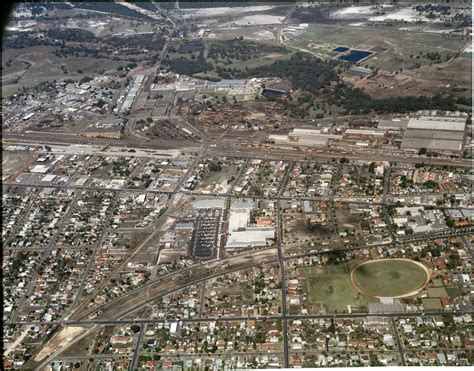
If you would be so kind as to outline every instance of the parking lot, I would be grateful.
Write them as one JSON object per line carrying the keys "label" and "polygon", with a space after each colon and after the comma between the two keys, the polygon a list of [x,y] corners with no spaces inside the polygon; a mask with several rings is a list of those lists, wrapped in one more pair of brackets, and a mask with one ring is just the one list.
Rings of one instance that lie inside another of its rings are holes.
{"label": "parking lot", "polygon": [[195,227],[193,231],[190,243],[190,251],[193,256],[199,259],[207,259],[215,257],[217,252],[218,240],[221,219],[222,217],[222,209],[202,209],[197,212],[194,222]]}

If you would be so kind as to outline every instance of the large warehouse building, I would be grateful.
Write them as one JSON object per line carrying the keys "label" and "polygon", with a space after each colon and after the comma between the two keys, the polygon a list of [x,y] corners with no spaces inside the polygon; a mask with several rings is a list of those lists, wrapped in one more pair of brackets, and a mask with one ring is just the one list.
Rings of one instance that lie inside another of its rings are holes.
{"label": "large warehouse building", "polygon": [[341,140],[342,136],[340,135],[327,133],[325,129],[303,128],[294,128],[292,132],[287,135],[270,135],[269,138],[271,140],[276,144],[290,145],[295,146],[308,146],[323,147],[327,147],[330,139],[335,140]]}
{"label": "large warehouse building", "polygon": [[234,203],[231,208],[229,220],[229,232],[226,247],[244,247],[265,246],[268,239],[275,239],[275,227],[249,227],[251,206],[243,204],[239,205]]}
{"label": "large warehouse building", "polygon": [[402,149],[413,150],[418,150],[425,147],[428,151],[454,153],[462,153],[465,139],[465,129],[466,119],[458,117],[421,117],[415,118],[409,120],[401,146]]}

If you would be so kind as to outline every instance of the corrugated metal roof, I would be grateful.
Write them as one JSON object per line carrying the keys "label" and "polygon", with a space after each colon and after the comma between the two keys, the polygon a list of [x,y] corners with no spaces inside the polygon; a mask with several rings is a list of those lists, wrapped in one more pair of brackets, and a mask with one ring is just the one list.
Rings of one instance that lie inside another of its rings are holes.
{"label": "corrugated metal roof", "polygon": [[462,142],[458,141],[448,140],[441,140],[418,138],[405,138],[402,143],[401,148],[410,149],[416,149],[425,148],[433,150],[461,151],[462,147]]}
{"label": "corrugated metal roof", "polygon": [[435,117],[431,118],[427,117],[421,117],[418,119],[410,119],[407,128],[410,129],[433,130],[461,131],[464,131],[466,121],[467,120],[453,117]]}
{"label": "corrugated metal roof", "polygon": [[462,141],[464,137],[464,133],[461,131],[446,131],[424,130],[419,130],[411,129],[406,131],[405,138],[419,138],[430,139],[449,140],[453,140]]}
{"label": "corrugated metal roof", "polygon": [[404,119],[396,121],[383,119],[381,120],[380,120],[377,127],[385,129],[386,128],[391,128],[404,129],[406,128],[408,124],[408,120],[406,120]]}

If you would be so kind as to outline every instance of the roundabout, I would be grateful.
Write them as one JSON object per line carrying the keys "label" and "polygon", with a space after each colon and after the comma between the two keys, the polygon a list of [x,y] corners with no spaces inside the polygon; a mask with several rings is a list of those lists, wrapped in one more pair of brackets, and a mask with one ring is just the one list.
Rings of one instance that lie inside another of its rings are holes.
{"label": "roundabout", "polygon": [[360,293],[371,298],[389,297],[398,298],[414,296],[421,292],[428,283],[430,279],[430,272],[428,268],[421,263],[412,260],[399,258],[385,259],[372,260],[361,263],[352,269],[350,276],[352,285]]}

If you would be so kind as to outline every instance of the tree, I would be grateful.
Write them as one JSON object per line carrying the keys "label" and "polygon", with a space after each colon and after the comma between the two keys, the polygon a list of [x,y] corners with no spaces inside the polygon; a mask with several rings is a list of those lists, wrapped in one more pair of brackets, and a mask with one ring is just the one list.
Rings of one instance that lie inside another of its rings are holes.
{"label": "tree", "polygon": [[139,325],[134,324],[131,326],[131,330],[134,332],[132,333],[138,333],[140,331],[141,327]]}
{"label": "tree", "polygon": [[427,149],[423,147],[421,148],[420,148],[418,153],[419,155],[423,155],[426,154],[427,150]]}
{"label": "tree", "polygon": [[369,172],[373,174],[375,170],[375,162],[371,162],[369,166]]}
{"label": "tree", "polygon": [[219,162],[215,161],[214,161],[209,164],[209,170],[214,172],[221,171],[222,169],[222,168]]}
{"label": "tree", "polygon": [[450,218],[446,218],[446,224],[449,228],[453,228],[454,226],[454,220]]}

